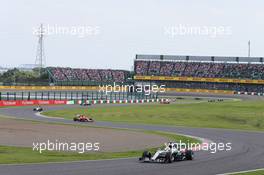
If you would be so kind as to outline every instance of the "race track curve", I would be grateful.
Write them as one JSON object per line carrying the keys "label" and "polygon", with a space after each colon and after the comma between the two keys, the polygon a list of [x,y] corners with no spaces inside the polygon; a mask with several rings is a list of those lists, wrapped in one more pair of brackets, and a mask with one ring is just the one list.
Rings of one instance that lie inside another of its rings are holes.
{"label": "race track curve", "polygon": [[[195,152],[195,160],[191,161],[176,162],[171,164],[147,163],[139,163],[137,158],[109,160],[72,162],[60,163],[27,164],[23,165],[0,165],[0,174],[3,175],[81,175],[135,175],[139,174],[146,175],[173,175],[177,174],[184,175],[212,175],[230,172],[247,170],[252,169],[263,168],[264,164],[264,132],[252,132],[217,129],[190,128],[165,126],[148,125],[128,124],[104,122],[97,122],[87,125],[93,125],[107,127],[123,128],[140,129],[166,131],[171,132],[195,136],[209,139],[217,143],[222,142],[226,143],[231,141],[232,145],[232,150],[227,152],[226,151],[218,152],[214,154],[204,151]],[[65,123],[74,123],[70,120],[46,118],[38,116],[32,111],[32,107],[19,107],[17,108],[4,108],[0,110],[0,114],[26,119],[42,121]],[[52,110],[66,108],[66,106],[44,106],[45,110]]]}

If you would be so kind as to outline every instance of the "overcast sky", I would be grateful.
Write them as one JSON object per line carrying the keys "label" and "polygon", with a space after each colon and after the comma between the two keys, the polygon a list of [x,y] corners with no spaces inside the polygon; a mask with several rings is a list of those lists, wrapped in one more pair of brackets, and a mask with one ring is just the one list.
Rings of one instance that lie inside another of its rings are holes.
{"label": "overcast sky", "polygon": [[[44,37],[46,64],[49,66],[62,66],[92,68],[104,68],[131,69],[136,54],[157,54],[182,55],[247,56],[248,41],[251,40],[251,48],[252,56],[264,56],[264,40],[263,36],[264,28],[264,0],[258,0],[177,0],[85,0],[0,0],[0,57],[1,61],[0,66],[17,66],[23,64],[31,64],[35,62],[37,46],[37,36],[33,34],[35,28],[41,23],[52,28],[65,27],[74,32],[52,34],[52,31]],[[199,28],[200,33],[190,34],[183,33],[183,27],[187,27],[188,29]],[[88,32],[83,36],[79,29],[84,26]],[[214,35],[214,29],[221,30],[217,35]],[[206,28],[211,30],[206,34]],[[78,28],[79,32],[74,33]]]}

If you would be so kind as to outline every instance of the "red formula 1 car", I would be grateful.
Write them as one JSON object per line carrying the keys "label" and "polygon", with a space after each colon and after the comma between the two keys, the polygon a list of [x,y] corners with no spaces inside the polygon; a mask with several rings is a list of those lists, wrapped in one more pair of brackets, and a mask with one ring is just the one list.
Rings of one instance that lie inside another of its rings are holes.
{"label": "red formula 1 car", "polygon": [[76,117],[73,118],[73,121],[84,122],[93,122],[95,121],[91,118],[84,115],[77,114]]}

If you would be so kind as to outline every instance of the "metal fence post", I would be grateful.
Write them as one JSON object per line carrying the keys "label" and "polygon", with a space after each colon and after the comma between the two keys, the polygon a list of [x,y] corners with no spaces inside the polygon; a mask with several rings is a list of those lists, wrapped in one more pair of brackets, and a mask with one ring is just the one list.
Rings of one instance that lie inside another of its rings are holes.
{"label": "metal fence post", "polygon": [[[26,99],[30,100],[31,99],[30,96],[30,90],[28,93],[28,98]],[[36,94],[35,97],[36,99]]]}

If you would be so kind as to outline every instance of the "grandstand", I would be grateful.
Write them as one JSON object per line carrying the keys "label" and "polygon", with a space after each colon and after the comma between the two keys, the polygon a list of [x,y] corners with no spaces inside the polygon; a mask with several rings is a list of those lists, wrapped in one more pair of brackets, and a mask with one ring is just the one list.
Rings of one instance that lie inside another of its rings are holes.
{"label": "grandstand", "polygon": [[176,56],[154,55],[137,55],[134,63],[135,79],[136,83],[149,83],[149,82],[161,85],[162,84],[172,88],[202,89],[219,90],[229,90],[243,92],[264,93],[264,66],[262,57],[233,57],[187,56]]}
{"label": "grandstand", "polygon": [[50,82],[56,85],[73,86],[95,86],[105,84],[113,84],[113,82],[121,84],[149,84],[164,85],[168,88],[191,89],[214,90],[256,93],[264,94],[264,65],[262,57],[226,57],[204,56],[183,56],[161,55],[136,55],[136,59],[134,61],[134,73],[126,70],[98,69],[84,69],[55,67],[48,67],[47,70],[49,76]]}
{"label": "grandstand", "polygon": [[48,67],[47,70],[49,77],[50,81],[55,84],[58,85],[90,85],[92,86],[104,84],[110,84],[114,82],[117,83],[131,83],[130,80],[130,73],[129,71],[121,70],[101,69],[76,69],[72,68],[52,67]]}

